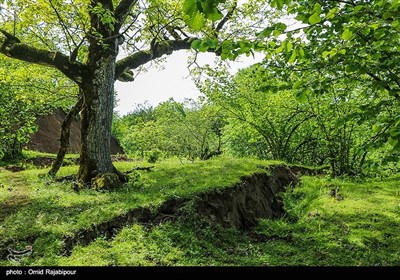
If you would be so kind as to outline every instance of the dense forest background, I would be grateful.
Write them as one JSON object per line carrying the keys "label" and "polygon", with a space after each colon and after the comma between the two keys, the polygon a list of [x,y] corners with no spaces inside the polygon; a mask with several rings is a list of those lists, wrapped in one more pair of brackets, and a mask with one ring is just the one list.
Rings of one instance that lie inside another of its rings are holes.
{"label": "dense forest background", "polygon": [[143,157],[151,161],[176,156],[181,158],[206,160],[222,153],[237,157],[253,157],[261,159],[270,159],[311,166],[326,166],[333,176],[373,176],[378,173],[387,173],[398,172],[398,151],[393,148],[393,140],[389,144],[390,130],[399,110],[399,103],[392,103],[390,95],[383,93],[375,94],[358,80],[334,83],[324,86],[324,94],[311,94],[297,99],[298,89],[291,88],[293,83],[304,82],[300,79],[290,81],[279,76],[278,69],[274,71],[261,63],[240,71],[234,77],[221,70],[213,72],[214,77],[207,80],[201,88],[204,95],[197,100],[188,100],[184,102],[177,102],[171,99],[155,107],[144,104],[138,105],[132,112],[121,118],[116,115],[113,126],[113,132],[120,140],[126,152],[135,156]]}
{"label": "dense forest background", "polygon": [[[400,4],[396,1],[351,2],[333,1],[322,3],[315,1],[279,1],[270,2],[271,13],[268,26],[254,30],[255,38],[247,35],[234,40],[224,40],[219,48],[215,39],[196,39],[191,46],[198,52],[217,51],[223,60],[232,60],[243,53],[250,57],[254,50],[265,54],[264,61],[241,71],[235,75],[230,75],[223,64],[217,66],[192,69],[202,95],[199,99],[176,102],[172,99],[154,107],[141,103],[129,114],[122,117],[114,113],[113,132],[120,140],[126,152],[136,157],[146,158],[151,161],[174,156],[181,158],[205,160],[224,153],[232,156],[279,160],[287,162],[313,166],[326,166],[333,176],[354,175],[368,176],[383,172],[397,172],[400,146],[399,91],[399,21],[396,15]],[[21,157],[22,149],[35,129],[35,119],[60,107],[67,111],[74,105],[79,94],[75,84],[54,70],[17,61],[1,56],[1,104],[0,115],[2,119],[0,157],[5,160]],[[200,11],[207,17],[216,20],[221,18],[217,9]],[[205,28],[205,22],[185,20],[195,30]],[[244,13],[259,6],[249,3]],[[7,11],[3,9],[3,18],[8,17]],[[225,1],[210,1],[214,5]],[[190,6],[185,6],[186,12],[190,12]]]}

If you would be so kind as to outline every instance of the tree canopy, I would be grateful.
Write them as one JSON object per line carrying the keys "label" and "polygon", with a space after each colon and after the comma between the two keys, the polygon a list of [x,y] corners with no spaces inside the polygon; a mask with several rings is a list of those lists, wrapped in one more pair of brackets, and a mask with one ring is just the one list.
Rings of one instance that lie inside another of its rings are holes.
{"label": "tree canopy", "polygon": [[[219,48],[223,44],[229,46],[238,39],[254,36],[254,30],[261,27],[268,17],[263,11],[268,5],[253,0],[241,5],[236,1],[150,0],[146,1],[128,0],[113,1],[109,0],[100,0],[60,1],[56,0],[38,1],[9,1],[5,0],[1,2],[0,43],[0,52],[11,58],[56,69],[78,86],[83,100],[81,113],[82,121],[81,131],[82,145],[78,178],[87,183],[97,175],[111,172],[120,175],[113,166],[110,157],[110,143],[114,96],[114,84],[116,80],[132,82],[139,68],[149,62],[176,51],[200,47],[201,51],[208,51],[224,57],[228,48]],[[117,55],[123,50],[122,59]],[[120,180],[126,180],[121,175]]]}

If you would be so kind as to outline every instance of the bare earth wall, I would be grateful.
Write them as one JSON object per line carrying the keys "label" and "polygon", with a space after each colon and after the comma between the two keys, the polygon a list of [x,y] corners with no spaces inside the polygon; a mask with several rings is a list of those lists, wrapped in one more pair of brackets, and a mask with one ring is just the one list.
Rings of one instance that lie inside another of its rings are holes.
{"label": "bare earth wall", "polygon": [[[54,153],[58,153],[61,124],[66,115],[67,114],[60,109],[57,109],[54,113],[49,115],[38,118],[37,122],[39,129],[32,135],[28,145],[28,149],[37,151],[41,152]],[[80,120],[74,120],[71,125],[70,146],[68,150],[69,153],[79,153],[80,151],[81,140],[80,133]],[[113,155],[118,153],[123,154],[124,152],[122,148],[119,143],[118,139],[113,136],[111,138],[111,154]]]}

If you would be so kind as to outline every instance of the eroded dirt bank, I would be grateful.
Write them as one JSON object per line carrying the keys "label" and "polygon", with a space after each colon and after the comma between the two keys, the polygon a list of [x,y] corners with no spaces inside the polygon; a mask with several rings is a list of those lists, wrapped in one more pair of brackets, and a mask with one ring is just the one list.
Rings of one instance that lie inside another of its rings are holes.
{"label": "eroded dirt bank", "polygon": [[[69,255],[76,244],[87,245],[98,237],[103,236],[110,239],[124,227],[131,224],[138,223],[144,224],[150,226],[156,225],[164,220],[178,218],[182,209],[190,203],[191,210],[211,223],[219,224],[225,227],[234,227],[238,229],[244,230],[256,225],[258,218],[274,218],[282,216],[284,213],[282,200],[281,202],[278,194],[284,191],[287,187],[297,185],[299,174],[308,174],[312,172],[306,168],[290,167],[282,165],[276,165],[268,168],[268,172],[261,172],[241,178],[240,182],[230,187],[206,192],[187,198],[172,199],[165,201],[158,209],[142,208],[133,209],[124,214],[116,217],[106,222],[100,224],[94,225],[90,228],[80,230],[71,236],[64,236],[63,255]],[[5,243],[0,250],[1,259],[7,257],[7,248]],[[30,244],[34,244],[35,237],[25,238]]]}
{"label": "eroded dirt bank", "polygon": [[190,198],[171,199],[164,202],[160,207],[155,210],[151,210],[147,208],[142,208],[134,209],[105,223],[99,224],[89,229],[83,230],[73,236],[65,238],[65,254],[69,254],[76,243],[84,245],[88,244],[99,236],[105,236],[110,239],[125,226],[130,224],[139,223],[151,226],[155,225],[164,220],[178,218],[180,214],[180,209],[190,203],[193,211],[212,223],[219,224],[225,227],[234,227],[241,230],[249,228],[257,224],[258,218],[276,218],[284,215],[283,204],[278,195],[279,193],[284,191],[287,187],[296,185],[298,181],[299,175],[314,173],[310,170],[302,167],[290,167],[282,165],[268,167],[268,173],[262,172],[241,178],[240,182],[230,187],[201,193]]}

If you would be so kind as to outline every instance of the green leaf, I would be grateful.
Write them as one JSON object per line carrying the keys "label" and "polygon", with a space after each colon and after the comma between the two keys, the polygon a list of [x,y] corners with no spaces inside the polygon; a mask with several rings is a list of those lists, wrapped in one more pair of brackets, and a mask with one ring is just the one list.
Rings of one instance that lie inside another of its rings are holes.
{"label": "green leaf", "polygon": [[208,42],[206,41],[202,41],[202,42],[199,49],[200,52],[206,52],[209,48]]}
{"label": "green leaf", "polygon": [[372,131],[374,132],[378,132],[380,130],[380,126],[376,124],[375,123],[372,127]]}
{"label": "green leaf", "polygon": [[347,40],[346,41],[350,39],[352,37],[353,33],[353,32],[348,29],[345,29],[341,36],[343,40]]}
{"label": "green leaf", "polygon": [[313,24],[317,24],[317,23],[321,22],[321,18],[319,14],[319,13],[316,12],[310,16],[309,19],[309,23],[313,25]]}
{"label": "green leaf", "polygon": [[304,83],[300,80],[298,81],[297,81],[293,84],[292,89],[296,89],[300,88],[303,84]]}
{"label": "green leaf", "polygon": [[334,8],[333,8],[327,13],[326,18],[326,19],[330,19],[334,18],[338,11],[338,8],[336,7]]}
{"label": "green leaf", "polygon": [[278,37],[280,35],[281,35],[282,32],[279,30],[274,30],[273,32],[273,36]]}
{"label": "green leaf", "polygon": [[275,52],[276,54],[280,53],[285,49],[283,48],[285,47],[281,46],[275,50]]}
{"label": "green leaf", "polygon": [[195,0],[185,0],[183,4],[184,18],[185,23],[190,27],[196,30],[199,30],[205,26],[205,19],[203,14],[201,14],[198,8],[197,1]]}
{"label": "green leaf", "polygon": [[399,8],[400,6],[400,0],[394,0],[391,5],[391,8],[395,10]]}
{"label": "green leaf", "polygon": [[396,138],[400,138],[399,135],[400,137],[400,123],[399,123],[391,129],[390,132],[391,137]]}
{"label": "green leaf", "polygon": [[298,101],[298,102],[303,103],[307,101],[307,92],[302,90],[296,92],[295,96]]}
{"label": "green leaf", "polygon": [[318,13],[319,15],[321,13],[322,9],[321,10],[321,5],[318,3],[316,3],[313,8],[314,12]]}
{"label": "green leaf", "polygon": [[291,55],[288,61],[290,64],[294,63],[296,59],[297,55],[297,52],[298,51],[294,50]]}
{"label": "green leaf", "polygon": [[269,37],[273,32],[273,34],[275,37],[279,36],[282,32],[286,30],[287,26],[286,24],[279,22],[274,25],[266,28],[257,35],[257,36],[262,38]]}
{"label": "green leaf", "polygon": [[331,53],[330,51],[324,51],[322,54],[322,58],[324,58],[328,57]]}
{"label": "green leaf", "polygon": [[287,26],[286,24],[279,22],[277,23],[276,23],[274,27],[275,27],[276,30],[282,31],[282,32],[286,30]]}
{"label": "green leaf", "polygon": [[276,7],[278,10],[282,10],[283,7],[285,3],[285,0],[273,0],[272,2],[271,0],[271,5],[272,7]]}
{"label": "green leaf", "polygon": [[291,42],[287,42],[285,50],[287,51],[285,52],[290,52],[292,50],[293,46]]}
{"label": "green leaf", "polygon": [[202,29],[205,25],[205,20],[203,15],[199,13],[196,13],[194,17],[188,20],[189,26],[196,30],[198,30]]}
{"label": "green leaf", "polygon": [[183,11],[185,15],[191,15],[197,12],[198,12],[197,3],[197,1],[195,0],[185,0],[183,4]]}
{"label": "green leaf", "polygon": [[382,28],[383,29],[377,29],[374,34],[374,36],[376,39],[380,39],[384,37],[385,37],[386,33],[386,30]]}
{"label": "green leaf", "polygon": [[347,72],[345,73],[351,73],[355,72],[359,69],[358,65],[357,65],[353,63],[348,63],[350,64],[346,65],[345,71]]}
{"label": "green leaf", "polygon": [[271,48],[274,48],[276,46],[276,42],[274,41],[269,41],[268,44]]}
{"label": "green leaf", "polygon": [[385,21],[387,19],[393,17],[393,13],[389,11],[388,11],[384,13],[382,17]]}
{"label": "green leaf", "polygon": [[213,0],[207,0],[204,5],[202,5],[204,9],[203,8],[205,18],[206,18],[212,21],[216,21],[221,19],[223,18],[223,14],[220,12],[216,6],[217,2],[211,1]]}
{"label": "green leaf", "polygon": [[304,57],[305,55],[304,49],[303,48],[299,48],[298,50],[300,57]]}
{"label": "green leaf", "polygon": [[196,49],[194,50],[198,50],[200,48],[202,41],[202,40],[197,39],[195,40],[191,43],[191,48]]}
{"label": "green leaf", "polygon": [[359,12],[360,10],[364,8],[364,6],[362,5],[357,5],[354,9],[355,12]]}
{"label": "green leaf", "polygon": [[399,140],[398,139],[394,139],[391,137],[388,138],[388,143],[393,147],[394,147],[398,144]]}
{"label": "green leaf", "polygon": [[303,14],[299,14],[294,18],[297,20],[304,23],[307,23],[307,16]]}
{"label": "green leaf", "polygon": [[209,37],[206,41],[209,47],[213,49],[217,48],[218,44],[218,41],[210,38]]}

